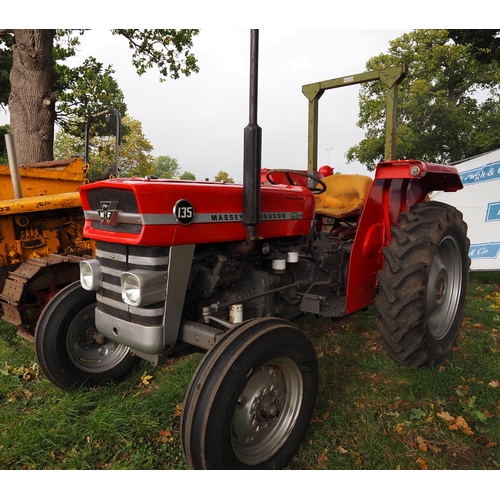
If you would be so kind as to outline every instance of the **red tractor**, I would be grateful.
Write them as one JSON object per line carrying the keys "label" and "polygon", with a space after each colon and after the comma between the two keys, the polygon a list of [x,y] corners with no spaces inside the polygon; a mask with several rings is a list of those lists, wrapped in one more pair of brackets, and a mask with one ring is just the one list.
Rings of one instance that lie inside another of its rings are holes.
{"label": "red tractor", "polygon": [[431,190],[455,191],[463,187],[455,168],[412,160],[381,162],[374,177],[333,175],[322,179],[312,171],[270,170],[262,181],[260,163],[261,132],[256,120],[256,86],[257,32],[251,34],[250,124],[245,129],[244,185],[148,178],[109,179],[80,187],[85,219],[85,236],[96,240],[96,258],[81,262],[81,281],[68,286],[50,302],[38,321],[35,346],[40,367],[49,380],[64,390],[124,379],[141,359],[159,366],[169,358],[202,351],[206,353],[191,381],[185,398],[181,423],[181,438],[187,461],[192,468],[225,469],[281,468],[292,458],[305,433],[314,409],[318,380],[317,354],[306,336],[291,321],[304,313],[341,319],[374,303],[381,315],[377,323],[387,352],[400,363],[413,366],[430,366],[443,360],[457,337],[465,302],[469,268],[467,228],[456,208],[425,199]]}

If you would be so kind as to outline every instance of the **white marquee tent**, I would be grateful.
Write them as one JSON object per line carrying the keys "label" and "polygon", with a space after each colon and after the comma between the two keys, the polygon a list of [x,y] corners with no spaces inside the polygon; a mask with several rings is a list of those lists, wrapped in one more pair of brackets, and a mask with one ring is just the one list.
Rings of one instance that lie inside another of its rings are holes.
{"label": "white marquee tent", "polygon": [[431,197],[434,201],[441,201],[454,206],[462,212],[468,225],[468,235],[471,242],[470,253],[472,271],[500,271],[500,149],[479,156],[456,165],[465,188],[455,193],[434,192]]}

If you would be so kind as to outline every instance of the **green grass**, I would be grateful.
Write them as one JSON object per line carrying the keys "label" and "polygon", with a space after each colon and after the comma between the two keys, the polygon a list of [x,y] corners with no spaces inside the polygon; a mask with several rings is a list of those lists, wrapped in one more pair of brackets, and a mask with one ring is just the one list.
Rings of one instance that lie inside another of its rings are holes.
{"label": "green grass", "polygon": [[[320,365],[320,386],[314,416],[302,445],[289,465],[289,469],[489,469],[500,469],[500,273],[473,273],[471,277],[467,307],[459,340],[451,353],[441,365],[426,369],[402,367],[387,356],[380,344],[380,337],[375,328],[376,311],[372,308],[335,323],[325,318],[304,317],[298,324],[308,335],[316,348]],[[65,393],[48,382],[39,371],[32,345],[16,335],[14,328],[2,322],[0,326],[0,469],[186,469],[187,465],[182,453],[179,434],[180,409],[190,379],[201,357],[197,355],[174,361],[155,369],[146,364],[127,381],[115,386]]]}

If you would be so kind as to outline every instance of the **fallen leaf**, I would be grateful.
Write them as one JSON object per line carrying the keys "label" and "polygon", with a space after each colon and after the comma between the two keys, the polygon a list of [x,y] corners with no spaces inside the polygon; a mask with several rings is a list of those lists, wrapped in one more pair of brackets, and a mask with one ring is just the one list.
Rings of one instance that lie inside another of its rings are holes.
{"label": "fallen leaf", "polygon": [[326,412],[322,417],[318,416],[311,419],[311,423],[318,423],[325,422],[329,416],[329,412]]}
{"label": "fallen leaf", "polygon": [[452,430],[461,430],[464,434],[469,435],[473,435],[474,433],[465,420],[462,416],[458,416],[454,421],[449,423],[449,429]]}
{"label": "fallen leaf", "polygon": [[347,450],[341,446],[338,446],[337,449],[339,452],[340,453],[344,454],[348,453],[348,450]]}
{"label": "fallen leaf", "polygon": [[402,434],[404,431],[404,427],[402,423],[398,423],[395,427],[395,432],[398,434]]}
{"label": "fallen leaf", "polygon": [[172,432],[167,429],[160,431],[160,439],[159,437],[160,442],[165,442],[163,443],[172,442],[174,438],[173,437]]}
{"label": "fallen leaf", "polygon": [[176,405],[175,410],[174,416],[177,417],[182,415],[183,407],[183,403],[180,403]]}
{"label": "fallen leaf", "polygon": [[323,452],[320,455],[317,460],[317,462],[319,465],[323,465],[328,459],[327,452],[328,452],[328,448],[325,448]]}
{"label": "fallen leaf", "polygon": [[490,386],[494,388],[500,387],[498,386],[500,385],[498,381],[494,380],[495,381],[491,381],[487,384]]}
{"label": "fallen leaf", "polygon": [[418,449],[424,452],[427,452],[428,450],[428,443],[421,435],[417,436],[417,443]]}
{"label": "fallen leaf", "polygon": [[437,416],[447,421],[448,422],[455,421],[455,418],[451,416],[448,412],[443,412],[445,411],[438,413],[437,412]]}
{"label": "fallen leaf", "polygon": [[418,462],[420,466],[421,470],[428,470],[428,468],[427,461],[424,459],[419,457],[418,460]]}
{"label": "fallen leaf", "polygon": [[152,375],[148,375],[145,371],[141,377],[141,381],[143,385],[148,385],[151,383],[149,382],[153,377]]}

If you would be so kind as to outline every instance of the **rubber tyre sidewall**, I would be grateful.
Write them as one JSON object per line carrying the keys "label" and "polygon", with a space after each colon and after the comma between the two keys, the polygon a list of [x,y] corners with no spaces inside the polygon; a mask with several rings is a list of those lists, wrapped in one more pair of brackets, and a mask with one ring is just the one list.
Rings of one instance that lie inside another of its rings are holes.
{"label": "rubber tyre sidewall", "polygon": [[[316,354],[313,347],[301,332],[288,322],[266,318],[263,324],[256,320],[250,322],[250,328],[237,329],[233,332],[229,332],[225,338],[206,354],[193,378],[185,400],[181,436],[186,430],[191,434],[187,439],[183,439],[184,450],[191,467],[195,469],[280,469],[285,466],[295,453],[301,442],[310,422],[316,399],[318,380],[318,368]],[[301,370],[303,386],[303,395],[301,408],[289,437],[278,451],[270,459],[255,465],[248,465],[240,461],[234,453],[231,442],[231,424],[238,398],[250,378],[258,368],[277,357],[286,357],[294,361]],[[192,395],[202,381],[203,386],[198,397]],[[261,325],[269,329],[268,333],[258,334]],[[233,381],[235,376],[240,378],[237,382]],[[186,449],[186,442],[190,449]]]}
{"label": "rubber tyre sidewall", "polygon": [[82,288],[78,281],[69,285],[56,295],[48,304],[40,316],[35,333],[35,351],[40,368],[47,378],[57,386],[64,390],[68,391],[81,387],[91,387],[122,380],[132,372],[140,360],[130,355],[126,356],[121,362],[110,369],[99,373],[90,373],[80,369],[73,363],[67,351],[66,342],[69,327],[72,321],[83,309],[96,303],[95,292],[90,292]]}

